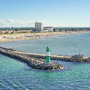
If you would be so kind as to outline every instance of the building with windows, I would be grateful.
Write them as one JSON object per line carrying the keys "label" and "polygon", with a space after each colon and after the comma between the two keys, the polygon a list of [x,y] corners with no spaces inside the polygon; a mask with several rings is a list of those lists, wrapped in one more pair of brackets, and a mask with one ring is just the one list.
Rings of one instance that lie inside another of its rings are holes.
{"label": "building with windows", "polygon": [[43,23],[39,22],[35,22],[35,30],[38,31],[42,31],[43,29]]}
{"label": "building with windows", "polygon": [[59,32],[59,29],[57,28],[56,27],[55,32]]}
{"label": "building with windows", "polygon": [[53,27],[44,27],[44,30],[48,30],[48,32],[53,32]]}

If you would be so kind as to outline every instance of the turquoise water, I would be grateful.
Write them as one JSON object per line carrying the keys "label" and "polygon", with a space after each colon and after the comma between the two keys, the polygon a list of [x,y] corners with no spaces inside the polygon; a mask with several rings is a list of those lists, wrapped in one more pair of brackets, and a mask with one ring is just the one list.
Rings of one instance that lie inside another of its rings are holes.
{"label": "turquoise water", "polygon": [[[80,63],[68,62],[58,61],[52,60],[55,62],[57,62],[65,66],[65,68],[61,70],[45,71],[40,70],[36,70],[31,68],[26,64],[17,60],[0,54],[0,90],[90,90],[90,63]],[[69,55],[80,54],[78,53],[83,54],[86,56],[90,57],[90,52],[89,48],[90,44],[90,33],[85,33],[81,34],[69,35],[62,36],[50,37],[46,38],[42,38],[30,40],[26,40],[18,41],[14,42],[0,43],[0,46],[11,48],[15,48],[14,49],[26,52],[37,53],[45,53],[45,50],[47,46],[49,46],[51,50],[51,54],[56,54],[61,55],[59,54],[65,55]],[[77,49],[80,48],[80,51]]]}

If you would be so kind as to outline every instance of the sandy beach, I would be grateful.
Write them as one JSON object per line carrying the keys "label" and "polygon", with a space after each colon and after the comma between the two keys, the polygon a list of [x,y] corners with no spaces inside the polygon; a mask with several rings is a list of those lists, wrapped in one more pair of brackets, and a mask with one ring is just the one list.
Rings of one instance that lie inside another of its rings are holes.
{"label": "sandy beach", "polygon": [[22,40],[32,39],[41,38],[49,37],[54,36],[59,36],[63,35],[74,34],[85,33],[89,33],[89,31],[78,31],[76,32],[70,31],[66,32],[54,32],[40,33],[26,33],[12,34],[4,34],[0,35],[0,43],[7,42],[15,41]]}

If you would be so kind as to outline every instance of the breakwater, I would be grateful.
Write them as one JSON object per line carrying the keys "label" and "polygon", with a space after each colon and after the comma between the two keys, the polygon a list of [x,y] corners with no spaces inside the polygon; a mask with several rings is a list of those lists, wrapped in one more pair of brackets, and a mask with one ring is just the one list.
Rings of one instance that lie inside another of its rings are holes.
{"label": "breakwater", "polygon": [[[37,69],[46,70],[59,69],[63,68],[63,66],[59,64],[54,62],[48,63],[46,63],[45,58],[46,60],[46,56],[47,55],[43,54],[29,53],[23,52],[8,48],[0,47],[0,53],[8,56],[19,60],[25,62],[31,67]],[[90,58],[86,57],[85,57],[82,55],[67,56],[55,55],[51,55],[50,59],[53,60],[70,61],[68,62],[90,62]]]}
{"label": "breakwater", "polygon": [[0,53],[5,55],[19,60],[26,63],[31,67],[37,69],[44,70],[48,70],[61,69],[63,68],[63,66],[55,62],[46,63],[45,57],[47,56],[39,54],[38,55],[36,54],[28,53],[19,51],[9,48],[0,47]]}

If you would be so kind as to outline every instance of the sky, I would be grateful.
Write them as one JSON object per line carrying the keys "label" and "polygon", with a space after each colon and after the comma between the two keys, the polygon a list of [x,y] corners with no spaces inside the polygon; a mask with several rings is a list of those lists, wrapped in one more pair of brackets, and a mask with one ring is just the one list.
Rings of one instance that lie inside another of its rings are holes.
{"label": "sky", "polygon": [[0,27],[35,27],[35,22],[42,22],[44,26],[62,27],[90,27],[90,0],[0,0]]}

